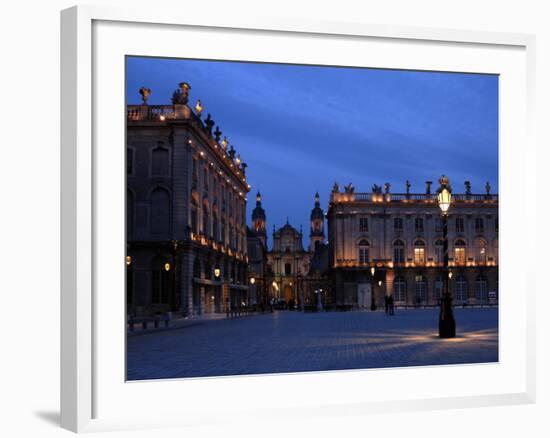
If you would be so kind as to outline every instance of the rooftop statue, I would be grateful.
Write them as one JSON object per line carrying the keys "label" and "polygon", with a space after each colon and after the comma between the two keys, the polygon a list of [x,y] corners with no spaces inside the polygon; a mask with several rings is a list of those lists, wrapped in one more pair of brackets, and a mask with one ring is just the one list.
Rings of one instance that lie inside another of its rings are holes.
{"label": "rooftop statue", "polygon": [[208,112],[207,117],[204,122],[205,124],[206,129],[211,136],[212,134],[212,130],[215,123],[213,119],[211,118],[211,114],[209,113]]}
{"label": "rooftop statue", "polygon": [[333,186],[332,191],[334,193],[338,193],[340,190],[339,185],[336,181]]}
{"label": "rooftop statue", "polygon": [[203,111],[203,107],[201,102],[199,98],[196,103],[195,108],[196,115],[200,118]]}
{"label": "rooftop statue", "polygon": [[145,87],[141,87],[139,91],[140,95],[142,96],[143,104],[143,105],[147,105],[147,102],[149,97],[151,93],[151,89]]}
{"label": "rooftop statue", "polygon": [[406,194],[409,195],[410,193],[411,184],[409,180],[406,180],[405,186],[406,188]]}
{"label": "rooftop statue", "polygon": [[390,183],[385,183],[384,186],[384,190],[386,194],[390,193],[391,185]]}
{"label": "rooftop statue", "polygon": [[354,193],[355,188],[354,187],[352,183],[349,183],[348,185],[344,187],[345,191],[345,193],[349,193],[348,194]]}
{"label": "rooftop statue", "polygon": [[185,105],[188,103],[189,95],[189,91],[191,87],[187,82],[183,82],[179,84],[179,89],[178,89],[173,93],[172,100],[172,104],[177,105]]}
{"label": "rooftop statue", "polygon": [[471,195],[471,183],[470,181],[466,181],[464,182],[465,190],[466,195]]}
{"label": "rooftop statue", "polygon": [[372,185],[372,193],[379,194],[383,193],[382,192],[382,187],[376,184]]}
{"label": "rooftop statue", "polygon": [[490,181],[487,181],[485,186],[486,194],[489,195],[491,190],[491,186],[489,182]]}
{"label": "rooftop statue", "polygon": [[219,126],[216,126],[216,129],[214,133],[215,139],[218,143],[220,140],[222,132],[219,128]]}

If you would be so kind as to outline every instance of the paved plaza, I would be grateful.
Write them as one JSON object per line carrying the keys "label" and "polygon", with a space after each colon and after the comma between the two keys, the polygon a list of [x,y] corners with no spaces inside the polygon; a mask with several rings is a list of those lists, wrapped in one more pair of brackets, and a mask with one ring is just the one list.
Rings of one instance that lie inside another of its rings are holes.
{"label": "paved plaza", "polygon": [[146,333],[129,336],[127,346],[128,380],[235,375],[410,366],[493,362],[498,361],[498,308],[482,308],[478,309],[456,309],[457,337],[452,339],[440,339],[437,334],[438,309],[398,310],[393,318],[381,312],[342,312],[308,313],[282,311],[230,319],[197,320],[179,328]]}

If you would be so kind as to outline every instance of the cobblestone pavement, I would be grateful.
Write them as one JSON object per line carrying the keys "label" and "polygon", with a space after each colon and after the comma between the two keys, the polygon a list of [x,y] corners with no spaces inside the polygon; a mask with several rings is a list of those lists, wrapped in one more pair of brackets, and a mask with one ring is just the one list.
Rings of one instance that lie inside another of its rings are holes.
{"label": "cobblestone pavement", "polygon": [[409,366],[493,362],[498,361],[498,308],[456,309],[457,337],[453,339],[439,339],[437,335],[438,309],[401,310],[391,317],[381,312],[349,312],[305,313],[283,311],[232,319],[208,320],[177,329],[128,337],[127,348],[128,380],[234,375]]}

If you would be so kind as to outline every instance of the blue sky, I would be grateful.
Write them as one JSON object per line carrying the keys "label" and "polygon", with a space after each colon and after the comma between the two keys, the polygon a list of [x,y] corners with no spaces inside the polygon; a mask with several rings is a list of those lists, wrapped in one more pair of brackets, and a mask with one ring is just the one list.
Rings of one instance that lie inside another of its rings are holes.
{"label": "blue sky", "polygon": [[253,189],[249,195],[248,220],[255,203],[255,191],[260,189],[267,215],[269,235],[274,224],[280,228],[288,219],[297,229],[302,223],[308,244],[309,217],[315,191],[319,190],[322,206],[326,211],[330,191],[335,180],[342,186],[352,181],[358,192],[370,192],[372,184],[390,183],[392,193],[404,193],[407,178],[412,183],[411,192],[423,192],[426,179],[435,182],[442,173],[449,176],[454,192],[464,192],[463,182],[470,179],[473,193],[483,193],[486,180],[490,181],[494,192],[498,192],[498,76],[489,75],[348,68],[149,58],[127,58],[127,95],[129,104],[140,102],[139,87],[144,86],[152,89],[149,104],[168,104],[179,82],[185,81],[191,84],[190,105],[200,99],[205,109],[210,114],[247,164],[247,177]]}

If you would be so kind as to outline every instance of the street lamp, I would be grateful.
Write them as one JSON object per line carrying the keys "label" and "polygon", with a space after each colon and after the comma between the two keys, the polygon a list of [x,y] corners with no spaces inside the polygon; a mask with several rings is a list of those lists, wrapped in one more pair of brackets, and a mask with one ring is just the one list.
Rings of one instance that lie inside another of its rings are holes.
{"label": "street lamp", "polygon": [[443,258],[444,264],[443,287],[443,298],[441,302],[439,320],[439,338],[452,338],[456,336],[456,325],[453,313],[452,302],[452,297],[449,291],[449,280],[452,274],[449,271],[448,238],[447,234],[448,230],[448,211],[452,202],[452,190],[447,177],[443,175],[439,180],[440,186],[437,192],[437,200],[441,213],[443,233]]}

